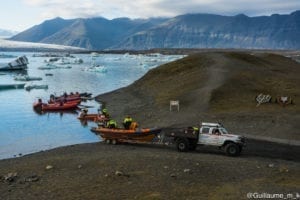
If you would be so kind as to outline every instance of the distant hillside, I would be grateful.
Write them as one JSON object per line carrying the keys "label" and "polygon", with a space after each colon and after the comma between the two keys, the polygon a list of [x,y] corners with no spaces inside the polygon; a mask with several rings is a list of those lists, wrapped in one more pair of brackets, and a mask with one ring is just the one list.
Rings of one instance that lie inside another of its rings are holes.
{"label": "distant hillside", "polygon": [[276,14],[269,17],[265,16],[261,17],[248,17],[244,15],[230,16],[225,16],[205,14],[192,14],[184,15],[173,18],[159,26],[150,29],[146,31],[137,33],[127,38],[115,48],[126,49],[169,48],[221,48],[274,49],[300,49],[300,10],[289,15],[278,15]]}
{"label": "distant hillside", "polygon": [[31,28],[24,31],[12,37],[11,39],[17,41],[36,42],[42,42],[42,40],[54,34],[62,29],[67,26],[71,25],[75,20],[65,20],[61,18],[57,18],[50,20],[46,20],[46,21],[39,25],[36,25]]}
{"label": "distant hillside", "polygon": [[[231,130],[237,133],[250,134],[272,137],[296,139],[300,140],[299,130],[300,110],[299,104],[300,100],[300,64],[287,57],[268,53],[227,52],[220,52],[198,53],[174,62],[166,64],[151,70],[144,76],[129,86],[97,97],[98,101],[104,101],[112,117],[121,122],[123,116],[129,114],[143,126],[170,127],[177,127],[199,125],[200,121],[220,121]],[[260,93],[272,95],[274,103],[262,105],[258,107],[254,97]],[[284,108],[274,102],[277,95],[293,97],[295,104]],[[180,111],[169,112],[169,100],[180,100]]]}
{"label": "distant hillside", "polygon": [[3,29],[0,29],[0,38],[7,38],[11,37],[16,34],[18,33],[16,31],[12,31]]}
{"label": "distant hillside", "polygon": [[143,19],[131,20],[127,18],[121,18],[110,20],[103,18],[77,19],[67,20],[56,18],[55,19],[46,21],[39,25],[33,27],[11,38],[11,40],[35,42],[54,44],[59,44],[99,50],[106,49],[120,42],[124,39],[137,32],[148,29],[164,21],[162,18],[142,20]]}
{"label": "distant hillside", "polygon": [[287,15],[281,15],[275,14],[271,16],[251,17],[242,14],[234,16],[226,16],[207,14],[191,14],[181,15],[173,18],[165,19],[160,18],[143,20],[141,19],[132,20],[127,18],[121,18],[110,20],[103,18],[77,19],[67,20],[59,18],[46,21],[12,37],[12,40],[60,44],[81,47],[95,50],[112,49],[132,49],[136,50],[158,48],[225,48],[268,49],[300,49],[300,10]]}

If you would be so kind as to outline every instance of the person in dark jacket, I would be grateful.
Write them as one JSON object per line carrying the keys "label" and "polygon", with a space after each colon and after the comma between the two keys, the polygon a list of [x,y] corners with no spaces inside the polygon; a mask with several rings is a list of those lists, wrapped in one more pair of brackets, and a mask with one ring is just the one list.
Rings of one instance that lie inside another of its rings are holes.
{"label": "person in dark jacket", "polygon": [[129,129],[131,124],[133,121],[133,119],[129,116],[127,115],[124,119],[123,124],[124,128],[128,130]]}

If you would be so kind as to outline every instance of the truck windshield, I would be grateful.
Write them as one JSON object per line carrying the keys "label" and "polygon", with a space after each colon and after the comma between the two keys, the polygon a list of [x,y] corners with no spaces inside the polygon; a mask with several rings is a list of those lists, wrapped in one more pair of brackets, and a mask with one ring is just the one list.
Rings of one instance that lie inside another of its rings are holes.
{"label": "truck windshield", "polygon": [[219,130],[220,130],[222,134],[228,134],[227,130],[224,128],[219,128]]}

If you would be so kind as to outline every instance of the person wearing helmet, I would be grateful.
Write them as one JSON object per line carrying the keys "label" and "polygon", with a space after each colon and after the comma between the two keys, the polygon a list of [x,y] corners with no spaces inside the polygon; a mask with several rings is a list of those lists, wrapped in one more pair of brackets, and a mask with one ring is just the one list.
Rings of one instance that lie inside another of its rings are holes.
{"label": "person wearing helmet", "polygon": [[131,124],[133,120],[130,116],[127,115],[124,119],[123,124],[124,128],[128,130],[129,129]]}
{"label": "person wearing helmet", "polygon": [[109,119],[109,115],[108,112],[106,108],[104,108],[103,110],[102,108],[102,113],[105,117],[105,118]]}
{"label": "person wearing helmet", "polygon": [[112,120],[109,120],[107,124],[107,128],[113,129],[111,128],[117,128],[117,122],[116,121],[111,119]]}

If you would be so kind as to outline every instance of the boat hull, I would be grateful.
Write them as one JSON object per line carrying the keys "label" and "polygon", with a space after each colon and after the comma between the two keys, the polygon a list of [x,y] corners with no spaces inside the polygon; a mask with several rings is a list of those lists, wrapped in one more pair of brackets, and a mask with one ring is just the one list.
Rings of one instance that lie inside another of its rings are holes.
{"label": "boat hull", "polygon": [[99,127],[101,128],[92,128],[91,131],[97,133],[95,134],[99,134],[104,140],[112,140],[114,139],[120,141],[124,140],[125,141],[130,141],[145,142],[149,142],[153,140],[156,136],[158,134],[161,132],[161,129],[151,128],[153,129],[147,128],[138,129],[134,130],[118,129],[113,129],[105,128]]}
{"label": "boat hull", "polygon": [[60,103],[47,104],[45,103],[35,103],[33,106],[34,109],[38,109],[42,111],[54,111],[69,110],[73,110],[77,109],[77,107],[78,103],[74,102],[76,103],[65,103],[61,105]]}
{"label": "boat hull", "polygon": [[83,116],[79,116],[78,119],[81,120],[88,120],[93,121],[97,122],[95,121],[101,122],[101,121],[103,122],[108,120],[107,118],[100,116],[97,114],[87,114]]}
{"label": "boat hull", "polygon": [[80,94],[73,94],[75,95],[71,95],[63,96],[65,95],[57,97],[56,97],[53,95],[50,96],[50,100],[51,99],[57,102],[62,101],[72,102],[73,101],[81,101],[81,97]]}
{"label": "boat hull", "polygon": [[77,105],[81,103],[81,100],[80,99],[74,100],[62,100],[64,99],[58,100],[54,100],[54,101],[50,99],[48,102],[50,104],[55,104],[56,103],[57,104],[61,102],[65,102],[70,104],[74,103],[73,104],[77,103]]}
{"label": "boat hull", "polygon": [[98,117],[98,114],[88,114],[84,116],[79,116],[78,119],[83,120],[87,120],[96,121]]}

